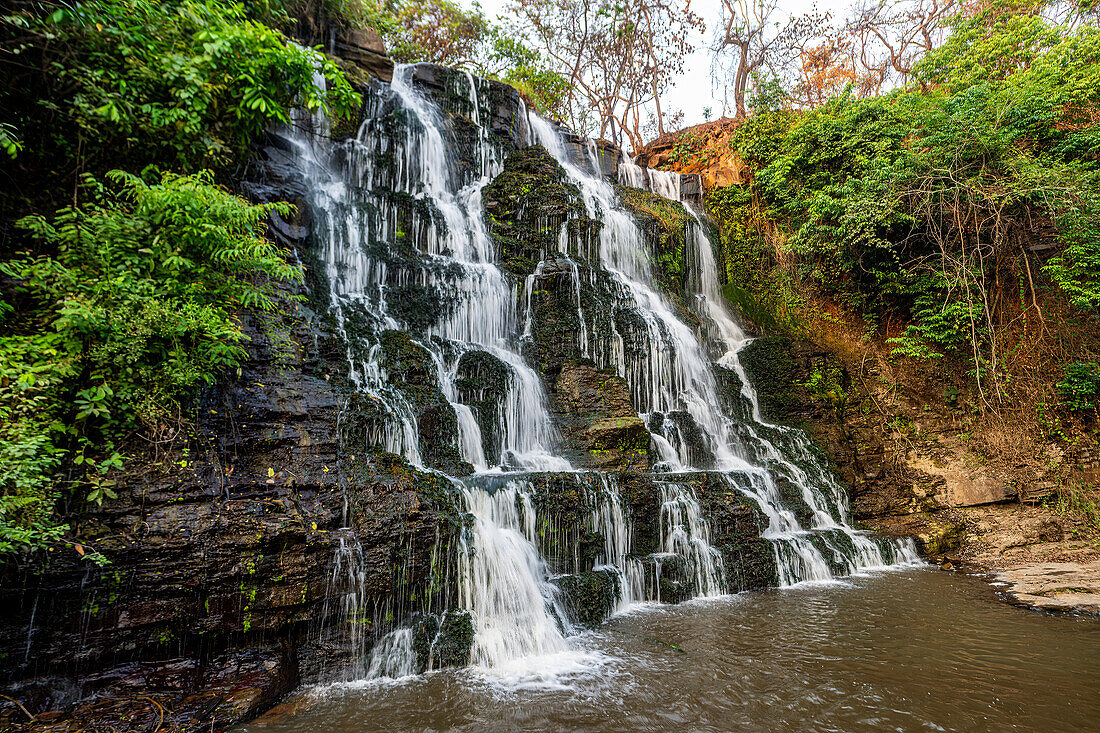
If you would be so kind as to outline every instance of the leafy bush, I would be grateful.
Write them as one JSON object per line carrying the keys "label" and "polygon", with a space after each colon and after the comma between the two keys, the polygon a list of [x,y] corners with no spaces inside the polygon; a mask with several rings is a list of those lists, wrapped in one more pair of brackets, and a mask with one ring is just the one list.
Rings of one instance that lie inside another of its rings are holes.
{"label": "leafy bush", "polygon": [[921,358],[952,356],[969,359],[973,377],[987,404],[1003,402],[1008,352],[1003,324],[1014,322],[1016,304],[1026,312],[1050,283],[1087,317],[1100,305],[1100,30],[1093,22],[1061,27],[1045,16],[998,1],[954,20],[952,37],[918,63],[914,85],[875,98],[853,99],[849,90],[818,108],[799,113],[765,107],[734,130],[730,144],[754,171],[746,203],[711,193],[711,212],[722,224],[731,283],[743,288],[774,288],[777,260],[820,294],[889,332],[902,324],[903,334],[891,340],[897,355]]}
{"label": "leafy bush", "polygon": [[516,88],[536,111],[553,119],[563,119],[566,113],[566,103],[569,87],[568,81],[556,73],[545,69],[540,55],[513,38],[494,29],[491,34],[493,39],[491,49],[488,54],[490,69],[487,76],[498,79]]}
{"label": "leafy bush", "polygon": [[[61,209],[54,217],[30,216],[20,222],[49,254],[25,254],[0,265],[3,274],[16,279],[17,309],[7,306],[7,335],[0,339],[0,551],[43,545],[58,534],[50,510],[63,489],[85,487],[89,501],[112,497],[109,473],[122,466],[123,439],[136,430],[180,419],[181,402],[197,384],[212,382],[217,374],[240,365],[245,337],[235,313],[240,309],[271,311],[278,305],[280,284],[301,280],[300,268],[288,264],[281,249],[261,236],[269,212],[290,213],[290,204],[252,205],[213,183],[210,173],[190,175],[164,174],[154,184],[117,170],[109,175],[113,188],[85,177],[86,203]],[[66,481],[58,479],[58,468],[65,468]]]}
{"label": "leafy bush", "polygon": [[[15,39],[7,48],[19,63],[5,64],[0,72],[0,108],[6,109],[14,132],[4,132],[9,139],[22,139],[24,166],[53,175],[60,171],[101,171],[122,165],[136,171],[151,163],[190,171],[227,163],[239,157],[271,122],[289,122],[293,107],[328,107],[333,116],[347,113],[358,104],[357,96],[335,65],[320,54],[289,42],[280,32],[247,18],[242,6],[225,2],[126,0],[92,0],[71,5],[34,5],[26,11],[0,16],[0,29]],[[316,69],[326,76],[328,92],[317,89],[312,81]]]}
{"label": "leafy bush", "polygon": [[1100,399],[1100,365],[1095,363],[1073,362],[1063,366],[1063,378],[1055,385],[1061,398],[1061,405],[1073,411],[1080,411],[1094,409]]}

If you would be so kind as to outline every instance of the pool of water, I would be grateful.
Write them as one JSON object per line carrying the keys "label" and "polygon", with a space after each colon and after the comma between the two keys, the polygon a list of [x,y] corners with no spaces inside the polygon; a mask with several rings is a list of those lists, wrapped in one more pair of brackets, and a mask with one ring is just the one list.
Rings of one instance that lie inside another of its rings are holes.
{"label": "pool of water", "polygon": [[402,680],[326,686],[303,693],[293,712],[271,716],[244,729],[249,733],[324,731],[733,731],[1100,730],[1100,619],[1040,614],[1001,603],[982,580],[932,569],[880,573],[833,584],[745,594],[675,606],[647,606],[613,619],[600,629],[574,638],[575,652],[548,659],[523,660],[510,669],[445,671]]}

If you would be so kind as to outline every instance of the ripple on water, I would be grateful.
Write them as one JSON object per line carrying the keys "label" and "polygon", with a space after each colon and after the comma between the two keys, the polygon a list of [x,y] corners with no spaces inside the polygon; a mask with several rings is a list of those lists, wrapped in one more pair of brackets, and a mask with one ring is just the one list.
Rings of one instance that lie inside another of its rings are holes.
{"label": "ripple on water", "polygon": [[485,731],[751,731],[1004,730],[1100,730],[1100,619],[1037,614],[1000,603],[981,581],[933,570],[912,570],[853,578],[843,585],[816,586],[743,594],[674,606],[648,606],[629,609],[597,630],[572,638],[570,652],[517,662],[513,669],[444,671],[402,680],[328,685],[295,715],[245,729],[250,733],[434,730]]}

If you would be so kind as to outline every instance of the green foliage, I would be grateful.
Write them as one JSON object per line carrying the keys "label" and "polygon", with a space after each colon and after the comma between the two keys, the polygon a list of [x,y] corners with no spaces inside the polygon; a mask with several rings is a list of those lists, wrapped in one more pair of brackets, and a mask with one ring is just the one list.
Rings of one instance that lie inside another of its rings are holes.
{"label": "green foliage", "polygon": [[471,66],[476,64],[483,43],[487,40],[490,27],[477,2],[470,11],[449,0],[397,0],[384,6],[393,19],[383,28],[383,36],[391,57],[401,63],[424,61],[456,67]]}
{"label": "green foliage", "polygon": [[63,530],[51,517],[53,505],[59,495],[54,485],[54,474],[61,462],[61,450],[54,445],[53,438],[60,427],[51,425],[48,412],[55,406],[50,395],[62,386],[70,371],[67,365],[57,363],[56,338],[51,334],[36,338],[0,338],[0,487],[0,556],[24,548],[38,549],[58,537]]}
{"label": "green foliage", "polygon": [[[1047,507],[1060,514],[1073,516],[1079,519],[1090,534],[1100,533],[1100,488],[1092,484],[1075,482],[1059,487],[1053,505],[1048,503]],[[1076,527],[1071,533],[1077,534]]]}
{"label": "green foliage", "polygon": [[[817,109],[795,114],[767,103],[733,132],[731,145],[755,172],[747,192],[711,195],[708,205],[722,225],[731,282],[743,288],[773,288],[777,259],[785,259],[800,281],[873,323],[908,324],[902,336],[891,340],[899,357],[934,358],[955,354],[970,359],[979,386],[992,381],[991,395],[1000,396],[1002,351],[997,326],[1002,290],[1018,289],[1034,300],[1041,273],[1073,304],[1091,314],[1100,306],[1100,31],[1091,23],[1059,27],[1031,9],[999,1],[970,16],[956,17],[950,39],[922,59],[914,73],[915,85],[875,98],[853,99],[847,91]],[[1047,253],[1036,268],[1030,249]],[[1006,268],[1020,277],[1014,284],[1006,279]]]}
{"label": "green foliage", "polygon": [[794,275],[775,261],[775,249],[768,236],[767,223],[755,205],[756,201],[750,189],[738,185],[711,190],[707,195],[705,203],[711,219],[719,224],[720,240],[724,254],[727,284],[723,291],[726,299],[737,307],[744,316],[770,333],[797,336],[805,335],[805,326],[799,314],[804,304]]}
{"label": "green foliage", "polygon": [[[164,174],[153,184],[117,170],[109,175],[114,188],[85,177],[86,203],[61,209],[51,219],[34,215],[19,222],[49,254],[25,254],[0,265],[3,274],[15,279],[19,309],[8,308],[7,334],[0,341],[0,491],[0,553],[41,545],[58,535],[50,510],[63,489],[86,487],[86,500],[97,503],[113,497],[111,473],[123,466],[122,441],[135,430],[169,420],[178,421],[181,401],[195,385],[212,382],[217,374],[241,364],[244,335],[235,313],[240,309],[273,310],[279,297],[279,284],[301,280],[300,268],[287,264],[283,251],[261,236],[269,211],[290,214],[289,204],[252,205],[213,184],[211,174]],[[69,479],[63,487],[57,476],[63,466]]]}
{"label": "green foliage", "polygon": [[336,24],[349,28],[372,27],[382,34],[391,31],[395,21],[387,4],[376,0],[243,0],[243,6],[248,17],[273,27],[280,28],[293,21],[297,23],[299,37],[318,37],[317,31],[326,32],[325,26]]}
{"label": "green foliage", "polygon": [[697,158],[704,154],[701,148],[700,142],[697,135],[693,132],[689,131],[679,136],[669,154],[670,161],[674,163],[684,163]]}
{"label": "green foliage", "polygon": [[905,279],[890,237],[912,223],[901,207],[898,193],[890,184],[908,165],[903,142],[911,130],[910,111],[895,98],[855,101],[841,96],[816,112],[797,117],[782,111],[753,117],[735,132],[731,144],[758,168],[754,184],[766,203],[764,214],[770,220],[784,222],[789,248],[798,255],[802,273],[853,307],[860,307],[887,292],[905,290]]}
{"label": "green foliage", "polygon": [[567,111],[568,81],[556,73],[546,69],[539,54],[525,46],[521,42],[494,29],[492,33],[492,45],[488,55],[489,66],[495,70],[488,75],[515,87],[540,114],[555,119],[563,119]]}
{"label": "green foliage", "polygon": [[886,340],[895,345],[892,354],[920,359],[939,358],[945,356],[939,349],[950,350],[970,342],[972,335],[971,328],[980,318],[977,305],[963,296],[942,296],[948,289],[931,282],[934,278],[921,278],[911,311],[912,323],[907,327],[903,336]]}
{"label": "green foliage", "polygon": [[0,123],[0,148],[9,158],[15,158],[23,146],[16,130],[12,125],[5,123]]}
{"label": "green foliage", "polygon": [[[333,62],[315,52],[291,43],[278,31],[248,19],[242,6],[224,2],[125,0],[92,0],[75,5],[52,8],[40,6],[0,18],[3,27],[21,39],[9,50],[20,63],[5,65],[0,105],[8,110],[22,134],[29,164],[95,171],[125,164],[137,171],[150,162],[190,170],[226,163],[241,155],[271,122],[288,122],[294,106],[316,109],[325,105],[335,117],[355,108],[359,100]],[[317,68],[328,78],[328,92],[314,88],[313,75]]]}
{"label": "green foliage", "polygon": [[754,73],[752,87],[748,106],[754,114],[777,111],[783,108],[789,100],[789,95],[780,78],[773,74],[765,76]]}
{"label": "green foliage", "polygon": [[1055,385],[1061,398],[1061,405],[1073,411],[1080,411],[1094,409],[1100,399],[1100,365],[1095,363],[1073,362],[1063,366],[1063,378]]}
{"label": "green foliage", "polygon": [[829,403],[839,411],[847,400],[847,392],[842,384],[843,378],[842,370],[837,364],[816,364],[805,382],[797,383],[802,387],[815,399]]}

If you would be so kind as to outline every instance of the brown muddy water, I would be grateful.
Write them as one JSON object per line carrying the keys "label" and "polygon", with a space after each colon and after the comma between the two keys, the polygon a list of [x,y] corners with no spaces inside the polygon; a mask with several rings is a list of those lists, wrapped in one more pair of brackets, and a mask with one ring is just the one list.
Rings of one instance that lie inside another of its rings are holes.
{"label": "brown muddy water", "polygon": [[303,692],[294,712],[272,715],[243,729],[243,733],[399,731],[987,731],[1100,731],[1100,619],[1041,614],[1002,603],[982,580],[929,568],[879,573],[832,584],[745,594],[675,606],[645,606],[613,619],[598,630],[574,638],[574,654],[523,661],[506,670],[436,672],[402,680],[334,685]]}

